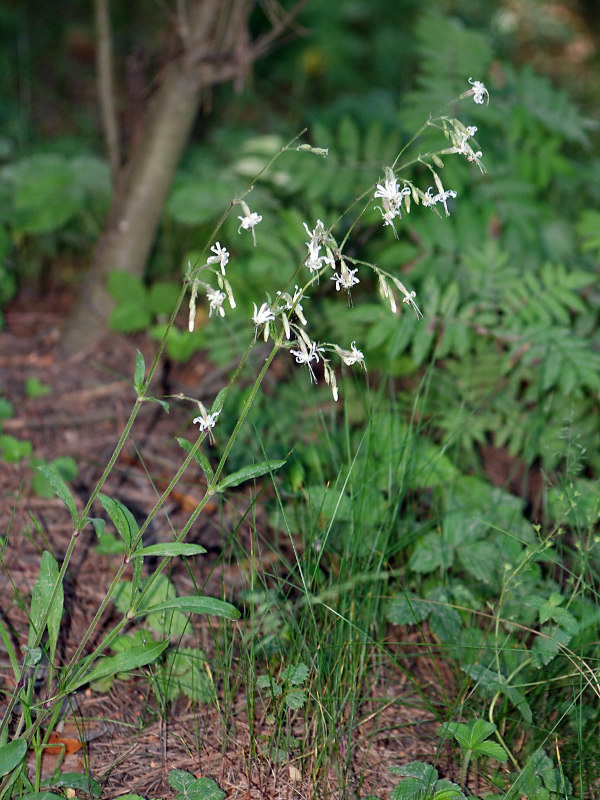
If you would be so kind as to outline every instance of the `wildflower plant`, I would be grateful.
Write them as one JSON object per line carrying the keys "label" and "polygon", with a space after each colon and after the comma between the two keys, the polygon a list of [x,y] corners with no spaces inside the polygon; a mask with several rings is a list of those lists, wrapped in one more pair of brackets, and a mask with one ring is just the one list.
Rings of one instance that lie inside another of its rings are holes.
{"label": "wildflower plant", "polygon": [[[212,497],[249,480],[272,474],[286,462],[272,459],[225,474],[229,455],[272,362],[280,351],[287,352],[295,364],[308,370],[310,382],[317,383],[322,375],[336,402],[339,398],[337,371],[340,366],[366,369],[366,358],[359,342],[319,342],[311,331],[310,299],[320,290],[350,295],[370,272],[376,279],[381,299],[395,315],[405,304],[419,318],[423,317],[414,291],[406,287],[396,274],[350,255],[348,244],[367,209],[374,207],[381,212],[383,233],[390,226],[397,237],[402,218],[420,204],[428,213],[451,213],[450,201],[457,200],[456,192],[442,184],[443,155],[460,155],[482,168],[480,150],[472,147],[475,130],[444,114],[448,106],[430,118],[359,198],[334,221],[306,220],[298,235],[307,235],[306,250],[300,262],[291,266],[289,278],[268,297],[254,299],[248,346],[228,383],[216,394],[210,409],[194,398],[176,397],[178,401],[194,403],[199,412],[191,423],[198,426],[195,442],[178,439],[186,456],[141,525],[121,502],[102,492],[133,427],[142,404],[155,401],[168,410],[169,400],[150,396],[149,389],[179,310],[189,294],[189,331],[194,329],[198,302],[205,295],[209,317],[221,318],[237,307],[227,272],[237,265],[226,244],[216,238],[228,214],[240,207],[238,234],[251,233],[254,245],[258,246],[256,230],[264,217],[246,203],[252,185],[225,210],[206,248],[206,257],[188,265],[181,290],[152,364],[147,368],[142,354],[138,351],[133,379],[136,400],[115,449],[83,509],[79,509],[65,481],[49,467],[40,468],[71,516],[72,535],[61,565],[48,550],[42,555],[39,579],[34,588],[29,615],[30,629],[27,644],[19,654],[1,620],[0,634],[9,652],[15,683],[0,724],[0,797],[40,790],[40,771],[30,780],[24,761],[30,743],[43,747],[60,716],[64,699],[87,683],[148,665],[161,658],[170,640],[138,644],[109,656],[116,639],[136,620],[163,611],[214,615],[236,621],[240,612],[227,600],[201,596],[175,597],[156,604],[152,599],[154,586],[172,558],[201,556],[205,549],[184,540]],[[92,506],[99,502],[123,541],[124,556],[93,618],[68,663],[59,663],[57,648],[64,603],[63,582],[83,532],[101,533],[105,522],[92,516]],[[202,499],[170,541],[145,546],[144,535],[193,460],[202,468],[207,483]],[[252,350],[262,342],[271,345],[215,467],[204,451],[206,439],[211,441],[231,390]],[[428,126],[438,127],[451,145],[434,153],[425,153],[401,163],[407,150]],[[410,164],[422,163],[431,175],[432,186],[424,188],[403,176]],[[100,619],[119,594],[121,617],[108,632],[100,627]],[[490,99],[483,83],[470,79],[471,87],[460,96],[481,104]],[[327,151],[298,143],[298,136],[283,149],[326,157]],[[160,560],[147,579],[142,582],[142,564],[147,555]],[[38,671],[44,682],[41,697],[33,693]],[[127,603],[123,607],[123,584],[128,585]],[[268,163],[257,177],[272,166],[279,154]],[[38,670],[44,657],[50,667]],[[132,581],[123,581],[127,572]]]}

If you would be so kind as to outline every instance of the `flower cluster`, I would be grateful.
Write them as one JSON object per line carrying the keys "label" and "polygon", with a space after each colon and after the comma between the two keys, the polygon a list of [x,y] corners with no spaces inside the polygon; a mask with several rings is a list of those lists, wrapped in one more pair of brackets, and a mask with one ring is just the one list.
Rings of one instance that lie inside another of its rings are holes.
{"label": "flower cluster", "polygon": [[[255,339],[261,336],[267,343],[270,337],[277,347],[287,348],[297,364],[308,368],[311,381],[317,382],[316,366],[321,371],[336,401],[338,397],[336,375],[326,354],[333,353],[347,366],[365,367],[365,357],[353,339],[348,350],[335,343],[318,343],[309,335],[303,305],[308,287],[319,280],[324,271],[331,270],[330,280],[334,282],[336,293],[345,289],[348,293],[359,283],[358,266],[370,268],[378,278],[380,295],[395,314],[398,310],[397,293],[402,295],[402,303],[412,308],[418,319],[423,316],[416,302],[415,292],[408,290],[398,278],[375,265],[356,260],[343,252],[346,239],[339,246],[330,229],[319,218],[312,230],[307,223],[303,223],[308,239],[303,262],[311,276],[303,289],[296,284],[293,291],[278,291],[273,299],[269,297],[259,305],[253,303],[252,321],[255,329]],[[457,197],[457,191],[445,189],[437,171],[445,166],[440,156],[446,154],[461,154],[484,171],[481,163],[482,151],[474,148],[471,142],[477,131],[477,126],[464,126],[459,120],[437,115],[427,123],[441,127],[451,146],[444,150],[419,156],[418,160],[431,172],[434,184],[425,192],[406,179],[399,183],[396,163],[385,168],[383,181],[376,184],[372,199],[380,203],[374,207],[380,211],[384,226],[391,226],[397,239],[394,221],[411,210],[411,202],[433,208],[440,203],[449,216],[448,201]],[[205,265],[189,270],[188,277],[191,287],[190,314],[190,330],[193,330],[196,296],[200,285],[205,289],[209,306],[209,316],[225,316],[224,303],[228,297],[232,309],[236,306],[225,271],[231,254],[217,241]],[[262,215],[251,211],[244,200],[236,200],[242,209],[238,231],[250,230],[256,247],[255,227],[262,221]],[[478,105],[489,102],[489,92],[482,82],[469,78],[470,88],[460,96],[469,97]],[[210,413],[199,403],[201,414],[193,420],[199,424],[201,431],[211,434],[220,411]],[[218,288],[209,287],[197,277],[203,269],[211,270],[217,279]],[[302,145],[298,148],[326,154],[321,150]]]}
{"label": "flower cluster", "polygon": [[394,233],[397,239],[397,234],[393,222],[394,218],[401,217],[401,208],[404,201],[407,212],[409,208],[409,198],[411,194],[411,190],[408,185],[404,185],[400,190],[397,179],[392,168],[386,166],[384,184],[378,183],[374,194],[374,198],[381,198],[381,207],[376,206],[381,211],[384,224],[392,226]]}
{"label": "flower cluster", "polygon": [[[193,332],[195,326],[197,293],[201,286],[205,291],[209,307],[209,318],[214,314],[225,317],[224,301],[228,298],[231,309],[235,309],[236,305],[231,286],[226,276],[226,267],[229,261],[230,254],[226,248],[222,246],[220,242],[216,242],[210,249],[213,255],[209,256],[204,264],[193,267],[191,262],[188,266],[187,279],[191,285],[188,326],[189,331]],[[203,270],[209,270],[215,274],[219,288],[215,288],[203,281],[198,277]],[[213,269],[218,264],[218,270]]]}

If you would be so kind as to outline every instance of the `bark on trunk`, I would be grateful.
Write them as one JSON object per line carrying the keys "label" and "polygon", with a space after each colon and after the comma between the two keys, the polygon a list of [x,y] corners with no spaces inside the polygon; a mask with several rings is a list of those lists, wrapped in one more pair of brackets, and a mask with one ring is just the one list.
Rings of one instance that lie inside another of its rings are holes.
{"label": "bark on trunk", "polygon": [[146,117],[143,132],[128,163],[118,180],[107,226],[96,245],[91,266],[82,289],[81,296],[63,331],[59,350],[62,356],[69,356],[96,342],[106,331],[106,324],[113,302],[106,289],[106,278],[109,271],[119,269],[142,277],[169,188],[199,107],[203,88],[214,83],[223,75],[230,77],[236,70],[231,68],[245,35],[250,5],[246,0],[194,0],[189,6],[189,16],[179,20],[181,40],[184,48],[181,54],[169,64]]}

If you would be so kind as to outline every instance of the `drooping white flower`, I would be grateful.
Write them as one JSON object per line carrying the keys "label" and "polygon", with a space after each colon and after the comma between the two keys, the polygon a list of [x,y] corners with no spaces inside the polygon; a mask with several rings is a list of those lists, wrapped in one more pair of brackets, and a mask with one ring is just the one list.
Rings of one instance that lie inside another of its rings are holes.
{"label": "drooping white flower", "polygon": [[226,298],[226,294],[218,289],[213,289],[211,286],[206,288],[207,297],[209,304],[209,317],[211,317],[214,310],[221,317],[225,317],[225,311],[223,307],[223,304]]}
{"label": "drooping white flower", "polygon": [[300,302],[304,295],[301,289],[296,284],[293,296],[286,292],[280,294],[285,303],[285,309],[288,311],[292,310],[298,318],[302,326],[307,324],[303,311],[303,308]]}
{"label": "drooping white flower", "polygon": [[469,81],[473,88],[470,93],[472,94],[474,102],[478,104],[489,103],[489,93],[483,82],[477,80],[473,80],[470,76]]}
{"label": "drooping white flower", "polygon": [[255,226],[262,221],[262,216],[255,212],[251,212],[245,201],[241,201],[242,210],[244,211],[244,216],[237,216],[241,223],[238,229],[238,233],[240,233],[242,229],[247,230],[251,230],[255,247],[256,244]]}
{"label": "drooping white flower", "polygon": [[446,216],[449,216],[449,211],[447,205],[448,198],[456,198],[457,194],[456,191],[452,190],[441,191],[436,195],[431,195],[432,187],[429,188],[423,199],[423,206],[430,207],[439,202],[444,206]]}
{"label": "drooping white flower", "polygon": [[316,382],[316,377],[313,370],[311,362],[319,362],[320,358],[319,354],[320,349],[316,342],[312,341],[307,345],[303,338],[299,337],[297,341],[299,349],[291,349],[290,352],[295,358],[297,364],[306,364],[310,371],[312,381]]}
{"label": "drooping white flower", "polygon": [[359,365],[364,367],[364,354],[360,350],[356,348],[356,343],[354,340],[351,344],[351,349],[347,350],[343,349],[336,345],[334,347],[337,353],[346,365],[351,366],[358,363]]}
{"label": "drooping white flower", "polygon": [[411,191],[408,185],[399,190],[397,179],[392,168],[386,166],[385,173],[385,179],[383,183],[377,183],[374,195],[374,199],[380,198],[382,202],[380,206],[375,206],[381,211],[384,225],[391,225],[394,230],[394,235],[397,236],[393,223],[394,218],[401,217],[401,208],[404,197],[410,195]]}
{"label": "drooping white flower", "polygon": [[200,429],[200,433],[207,431],[210,431],[215,427],[217,419],[220,413],[219,411],[212,413],[208,413],[205,408],[201,405],[201,415],[193,419],[193,424],[199,424]]}
{"label": "drooping white flower", "polygon": [[219,264],[222,274],[225,275],[225,267],[229,260],[230,254],[226,248],[222,247],[220,243],[216,241],[216,244],[210,248],[215,255],[207,257],[207,264]]}
{"label": "drooping white flower", "polygon": [[355,276],[359,269],[350,270],[342,259],[341,264],[340,273],[336,272],[331,278],[336,284],[336,291],[339,291],[341,287],[348,291],[355,285],[361,281]]}
{"label": "drooping white flower", "polygon": [[275,315],[266,302],[264,302],[258,310],[255,303],[253,303],[254,309],[254,313],[252,318],[257,332],[261,326],[265,326],[263,331],[265,343],[268,339],[270,328],[270,322],[275,321]]}

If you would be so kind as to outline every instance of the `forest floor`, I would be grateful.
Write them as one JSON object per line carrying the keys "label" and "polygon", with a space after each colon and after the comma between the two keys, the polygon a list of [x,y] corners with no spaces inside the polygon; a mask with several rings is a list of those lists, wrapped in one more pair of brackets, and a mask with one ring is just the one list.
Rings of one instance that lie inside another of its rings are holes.
{"label": "forest floor", "polygon": [[[195,705],[182,696],[161,713],[146,674],[116,679],[102,690],[89,686],[74,694],[63,707],[64,717],[54,735],[66,751],[62,772],[85,772],[101,782],[104,799],[134,792],[149,797],[171,798],[174,792],[168,783],[168,771],[179,768],[216,781],[229,798],[302,798],[376,795],[386,799],[398,780],[388,767],[426,759],[448,778],[457,779],[457,768],[434,732],[438,724],[399,669],[376,665],[350,735],[340,735],[335,762],[315,775],[315,753],[306,750],[315,722],[299,715],[294,723],[306,746],[301,758],[278,762],[253,750],[252,742],[268,741],[269,727],[262,709],[250,721],[243,686],[232,699],[225,700],[219,675],[212,675],[219,695],[219,706]],[[61,292],[42,297],[22,294],[6,311],[5,326],[0,335],[0,391],[14,406],[14,415],[3,423],[3,433],[32,442],[34,455],[48,460],[70,455],[78,465],[78,478],[71,484],[80,511],[109,459],[135,399],[132,381],[137,347],[150,363],[157,345],[143,335],[129,338],[110,334],[92,350],[66,361],[57,361],[57,345],[70,300]],[[18,647],[27,641],[28,617],[17,597],[28,599],[39,571],[40,552],[49,547],[60,563],[71,537],[70,517],[59,500],[39,498],[31,488],[32,471],[26,460],[16,465],[0,461],[0,533],[9,540],[0,565],[0,606],[2,617]],[[103,491],[143,516],[155,504],[156,492],[146,475],[151,474],[156,489],[164,489],[182,458],[175,437],[190,431],[191,410],[175,403],[166,415],[157,404],[143,404],[131,437]],[[73,654],[123,556],[97,553],[95,532],[88,526],[76,546],[65,586],[65,611],[58,652],[63,663]],[[224,512],[213,505],[187,539],[204,545],[208,553],[191,561],[193,575],[180,561],[174,564],[169,576],[180,593],[193,593],[195,582],[207,595],[222,596],[222,586],[242,590],[249,574],[248,565],[222,557]],[[184,365],[174,365],[162,375],[154,393],[198,396],[200,388],[223,378],[199,353]],[[200,467],[190,467],[167,501],[163,532],[158,521],[149,533],[153,542],[169,537],[170,525],[181,526],[201,497]],[[446,664],[412,656],[411,670],[417,683],[426,691],[433,706],[446,704],[440,688],[440,674],[452,694],[453,676]],[[202,645],[209,667],[216,648],[209,620],[201,621],[181,645]],[[0,644],[0,716],[12,685],[6,650]],[[35,376],[51,389],[45,397],[26,397],[25,380]],[[241,491],[224,513],[242,515],[249,505],[249,498]],[[105,615],[86,652],[119,617],[114,609]],[[43,771],[48,776],[57,765],[55,750],[44,752]],[[268,529],[266,513],[255,507],[253,523]]]}

